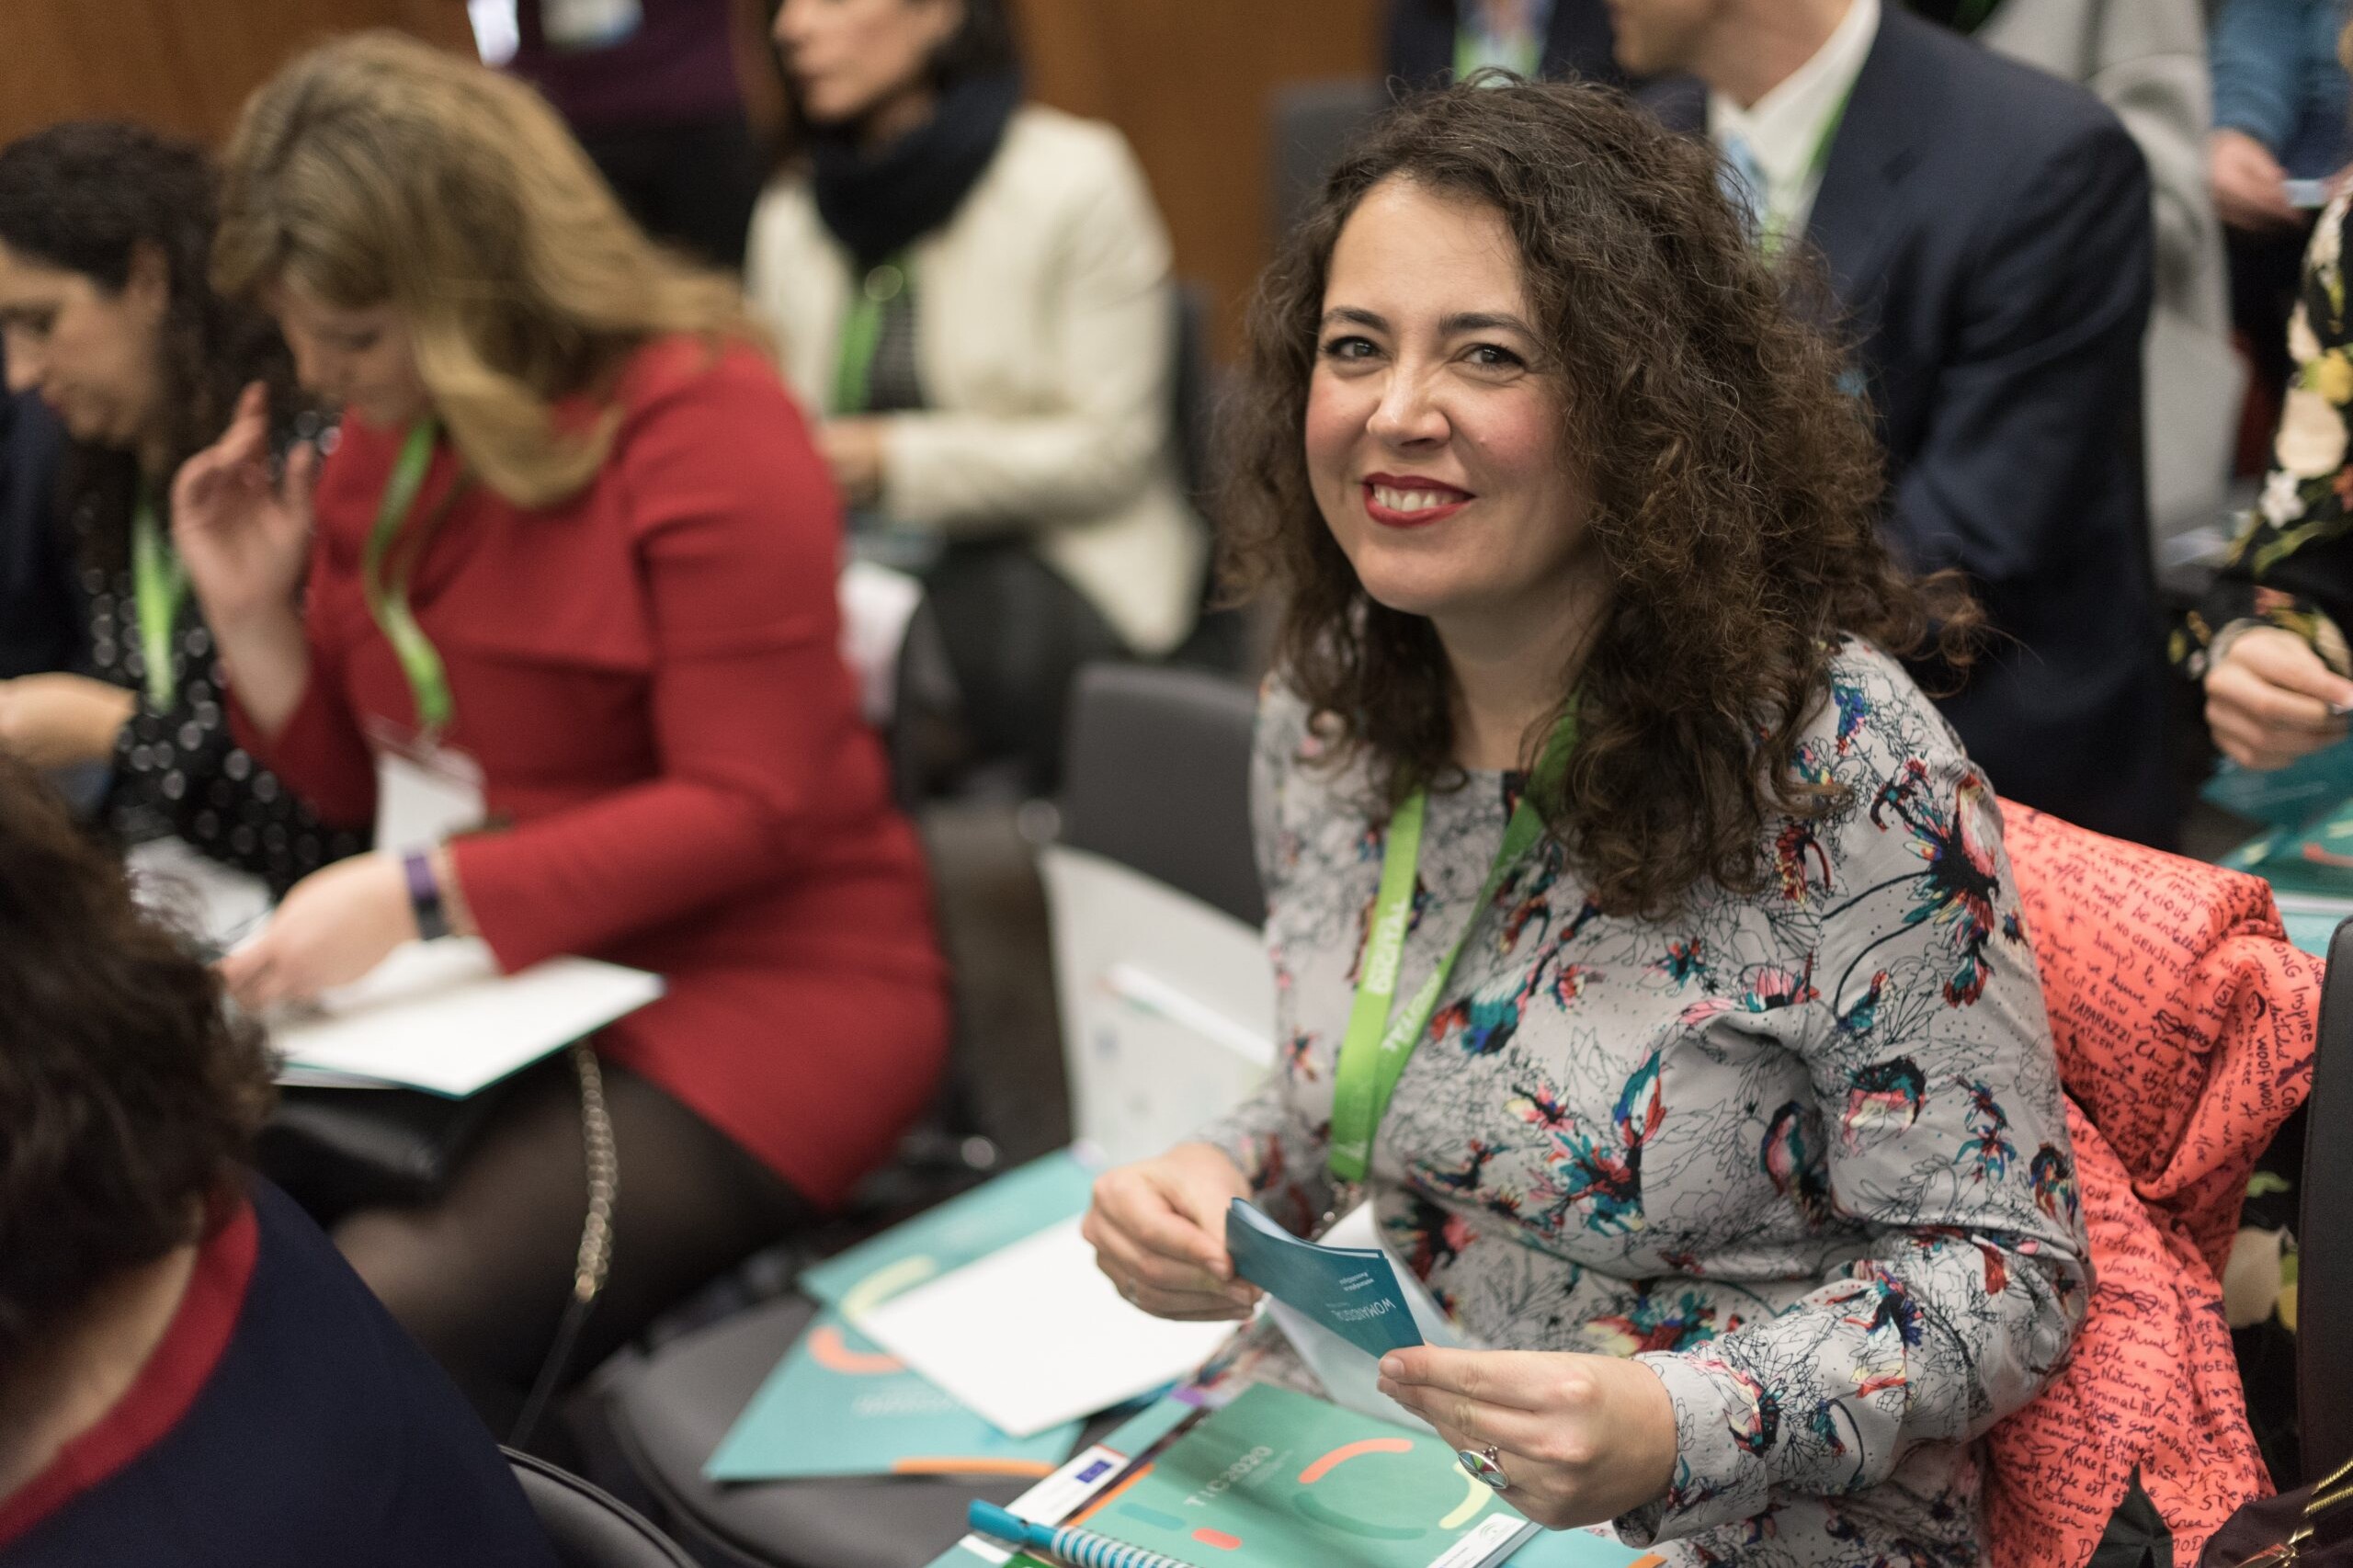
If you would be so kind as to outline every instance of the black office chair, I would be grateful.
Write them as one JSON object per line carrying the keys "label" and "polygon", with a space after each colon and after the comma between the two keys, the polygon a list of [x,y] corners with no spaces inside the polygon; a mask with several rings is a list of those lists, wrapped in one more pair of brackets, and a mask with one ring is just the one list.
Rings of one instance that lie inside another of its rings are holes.
{"label": "black office chair", "polygon": [[581,1478],[526,1453],[504,1449],[514,1473],[542,1528],[554,1545],[560,1568],[697,1568],[691,1559],[642,1517]]}
{"label": "black office chair", "polygon": [[1392,101],[1386,83],[1368,77],[1286,83],[1273,92],[1270,112],[1273,160],[1269,187],[1269,234],[1279,245],[1305,214],[1313,197],[1350,144]]}
{"label": "black office chair", "polygon": [[1247,789],[1256,698],[1250,686],[1198,669],[1107,664],[1082,670],[1074,697],[1059,838],[1065,845],[1104,856],[1207,903],[1255,927],[1265,921],[1265,900],[1255,860]]}
{"label": "black office chair", "polygon": [[2306,1114],[2298,1263],[2296,1356],[2302,1466],[2304,1481],[2315,1481],[2353,1457],[2353,1402],[2346,1394],[2353,1385],[2353,1245],[2345,1228],[2353,1208],[2353,1140],[2344,1130],[2353,1126],[2353,918],[2338,925],[2330,944]]}
{"label": "black office chair", "polygon": [[[915,1477],[835,1479],[722,1485],[703,1478],[702,1466],[766,1377],[806,1327],[817,1309],[805,1298],[787,1294],[644,1352],[623,1352],[597,1376],[611,1438],[672,1531],[709,1562],[767,1568],[920,1568],[963,1534],[965,1505],[975,1496],[1007,1505],[1026,1488],[1022,1482]],[[1255,704],[1249,687],[1191,669],[1108,665],[1084,670],[1073,705],[1061,841],[1120,861],[1256,926],[1265,909],[1251,847],[1246,784]],[[1090,1442],[1110,1425],[1099,1419],[1081,1439]]]}

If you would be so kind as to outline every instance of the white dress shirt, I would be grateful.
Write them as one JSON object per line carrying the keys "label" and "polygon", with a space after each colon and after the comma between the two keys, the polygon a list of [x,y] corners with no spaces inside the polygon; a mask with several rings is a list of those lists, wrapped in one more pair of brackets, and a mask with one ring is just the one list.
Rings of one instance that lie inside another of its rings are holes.
{"label": "white dress shirt", "polygon": [[1719,90],[1709,93],[1710,133],[1747,184],[1762,187],[1752,190],[1768,247],[1802,232],[1819,189],[1827,154],[1826,140],[1845,107],[1875,39],[1881,17],[1881,0],[1851,0],[1847,14],[1813,56],[1746,110]]}

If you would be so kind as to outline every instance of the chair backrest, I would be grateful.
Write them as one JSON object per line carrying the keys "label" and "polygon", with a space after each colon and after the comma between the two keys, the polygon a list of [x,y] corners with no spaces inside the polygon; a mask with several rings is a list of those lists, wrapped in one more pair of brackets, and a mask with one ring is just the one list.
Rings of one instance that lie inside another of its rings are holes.
{"label": "chair backrest", "polygon": [[1314,194],[1352,142],[1391,102],[1386,84],[1370,77],[1287,83],[1275,91],[1271,108],[1273,153],[1269,218],[1271,239],[1279,245],[1304,215]]}
{"label": "chair backrest", "polygon": [[511,1449],[504,1449],[511,1469],[555,1550],[560,1568],[696,1568],[692,1559],[646,1519],[597,1487],[553,1465]]}
{"label": "chair backrest", "polygon": [[1060,842],[1106,857],[1189,894],[1254,927],[1265,920],[1265,900],[1252,848],[1247,780],[1256,699],[1248,685],[1198,670],[1164,666],[1095,665],[1081,671],[1071,710]]}
{"label": "chair backrest", "polygon": [[1175,320],[1172,426],[1182,484],[1198,504],[1211,493],[1216,479],[1212,465],[1213,373],[1209,344],[1211,297],[1204,284],[1180,278],[1174,286]]}
{"label": "chair backrest", "polygon": [[2353,1136],[2327,1130],[2353,1127],[2353,918],[2339,925],[2330,944],[2307,1113],[2298,1243],[2297,1319],[2298,1415],[2305,1480],[2325,1475],[2353,1455],[2353,1312],[2345,1306],[2353,1286],[2353,1244],[2346,1244],[2347,1215],[2353,1213]]}

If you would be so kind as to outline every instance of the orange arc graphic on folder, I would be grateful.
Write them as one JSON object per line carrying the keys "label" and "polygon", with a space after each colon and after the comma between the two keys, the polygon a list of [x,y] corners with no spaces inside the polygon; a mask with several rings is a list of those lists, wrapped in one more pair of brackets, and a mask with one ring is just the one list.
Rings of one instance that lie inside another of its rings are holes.
{"label": "orange arc graphic on folder", "polygon": [[904,1369],[904,1363],[887,1354],[852,1350],[836,1327],[827,1324],[810,1333],[808,1343],[811,1357],[819,1365],[830,1370],[849,1375],[881,1375],[899,1372]]}
{"label": "orange arc graphic on folder", "polygon": [[1311,1463],[1299,1476],[1299,1483],[1303,1485],[1313,1484],[1339,1465],[1356,1457],[1374,1452],[1404,1453],[1413,1451],[1413,1442],[1404,1437],[1381,1437],[1358,1440],[1331,1450]]}

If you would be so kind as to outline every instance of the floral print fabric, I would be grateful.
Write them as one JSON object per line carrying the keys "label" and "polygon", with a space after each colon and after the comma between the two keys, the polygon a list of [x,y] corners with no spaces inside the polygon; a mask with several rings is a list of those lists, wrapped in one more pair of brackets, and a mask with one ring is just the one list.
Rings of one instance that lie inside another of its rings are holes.
{"label": "floral print fabric", "polygon": [[[1977,1561],[1984,1551],[1976,1439],[2029,1400],[2062,1358],[2086,1301],[2086,1243],[2051,1035],[1990,787],[1897,664],[1850,642],[1799,753],[1807,777],[1845,787],[1845,802],[1824,819],[1772,825],[1769,889],[1750,898],[1706,886],[1664,922],[1602,915],[1549,840],[1474,909],[1519,781],[1490,772],[1431,801],[1399,994],[1409,994],[1467,922],[1471,938],[1377,1137],[1369,1189],[1386,1238],[1471,1334],[1495,1347],[1638,1355],[1662,1377],[1677,1409],[1680,1457],[1668,1497],[1618,1522],[1631,1542],[1665,1541],[1669,1562],[1807,1564]],[[1302,1231],[1333,1200],[1325,1170],[1333,1074],[1384,843],[1360,769],[1323,766],[1317,732],[1296,697],[1272,685],[1262,701],[1253,799],[1277,984],[1281,1066],[1262,1091],[1208,1134],[1244,1164],[1270,1214]]]}
{"label": "floral print fabric", "polygon": [[2256,507],[2244,518],[2231,554],[2206,599],[2174,636],[2172,656],[2191,678],[2203,678],[2216,641],[2234,626],[2253,622],[2281,627],[2306,640],[2336,673],[2353,676],[2353,656],[2341,628],[2353,623],[2353,466],[2347,466],[2348,405],[2353,405],[2353,313],[2348,313],[2343,263],[2346,227],[2353,221],[2353,187],[2347,187],[2324,210],[2306,251],[2300,296],[2290,324],[2289,347],[2295,368],[2287,391],[2269,466]]}

